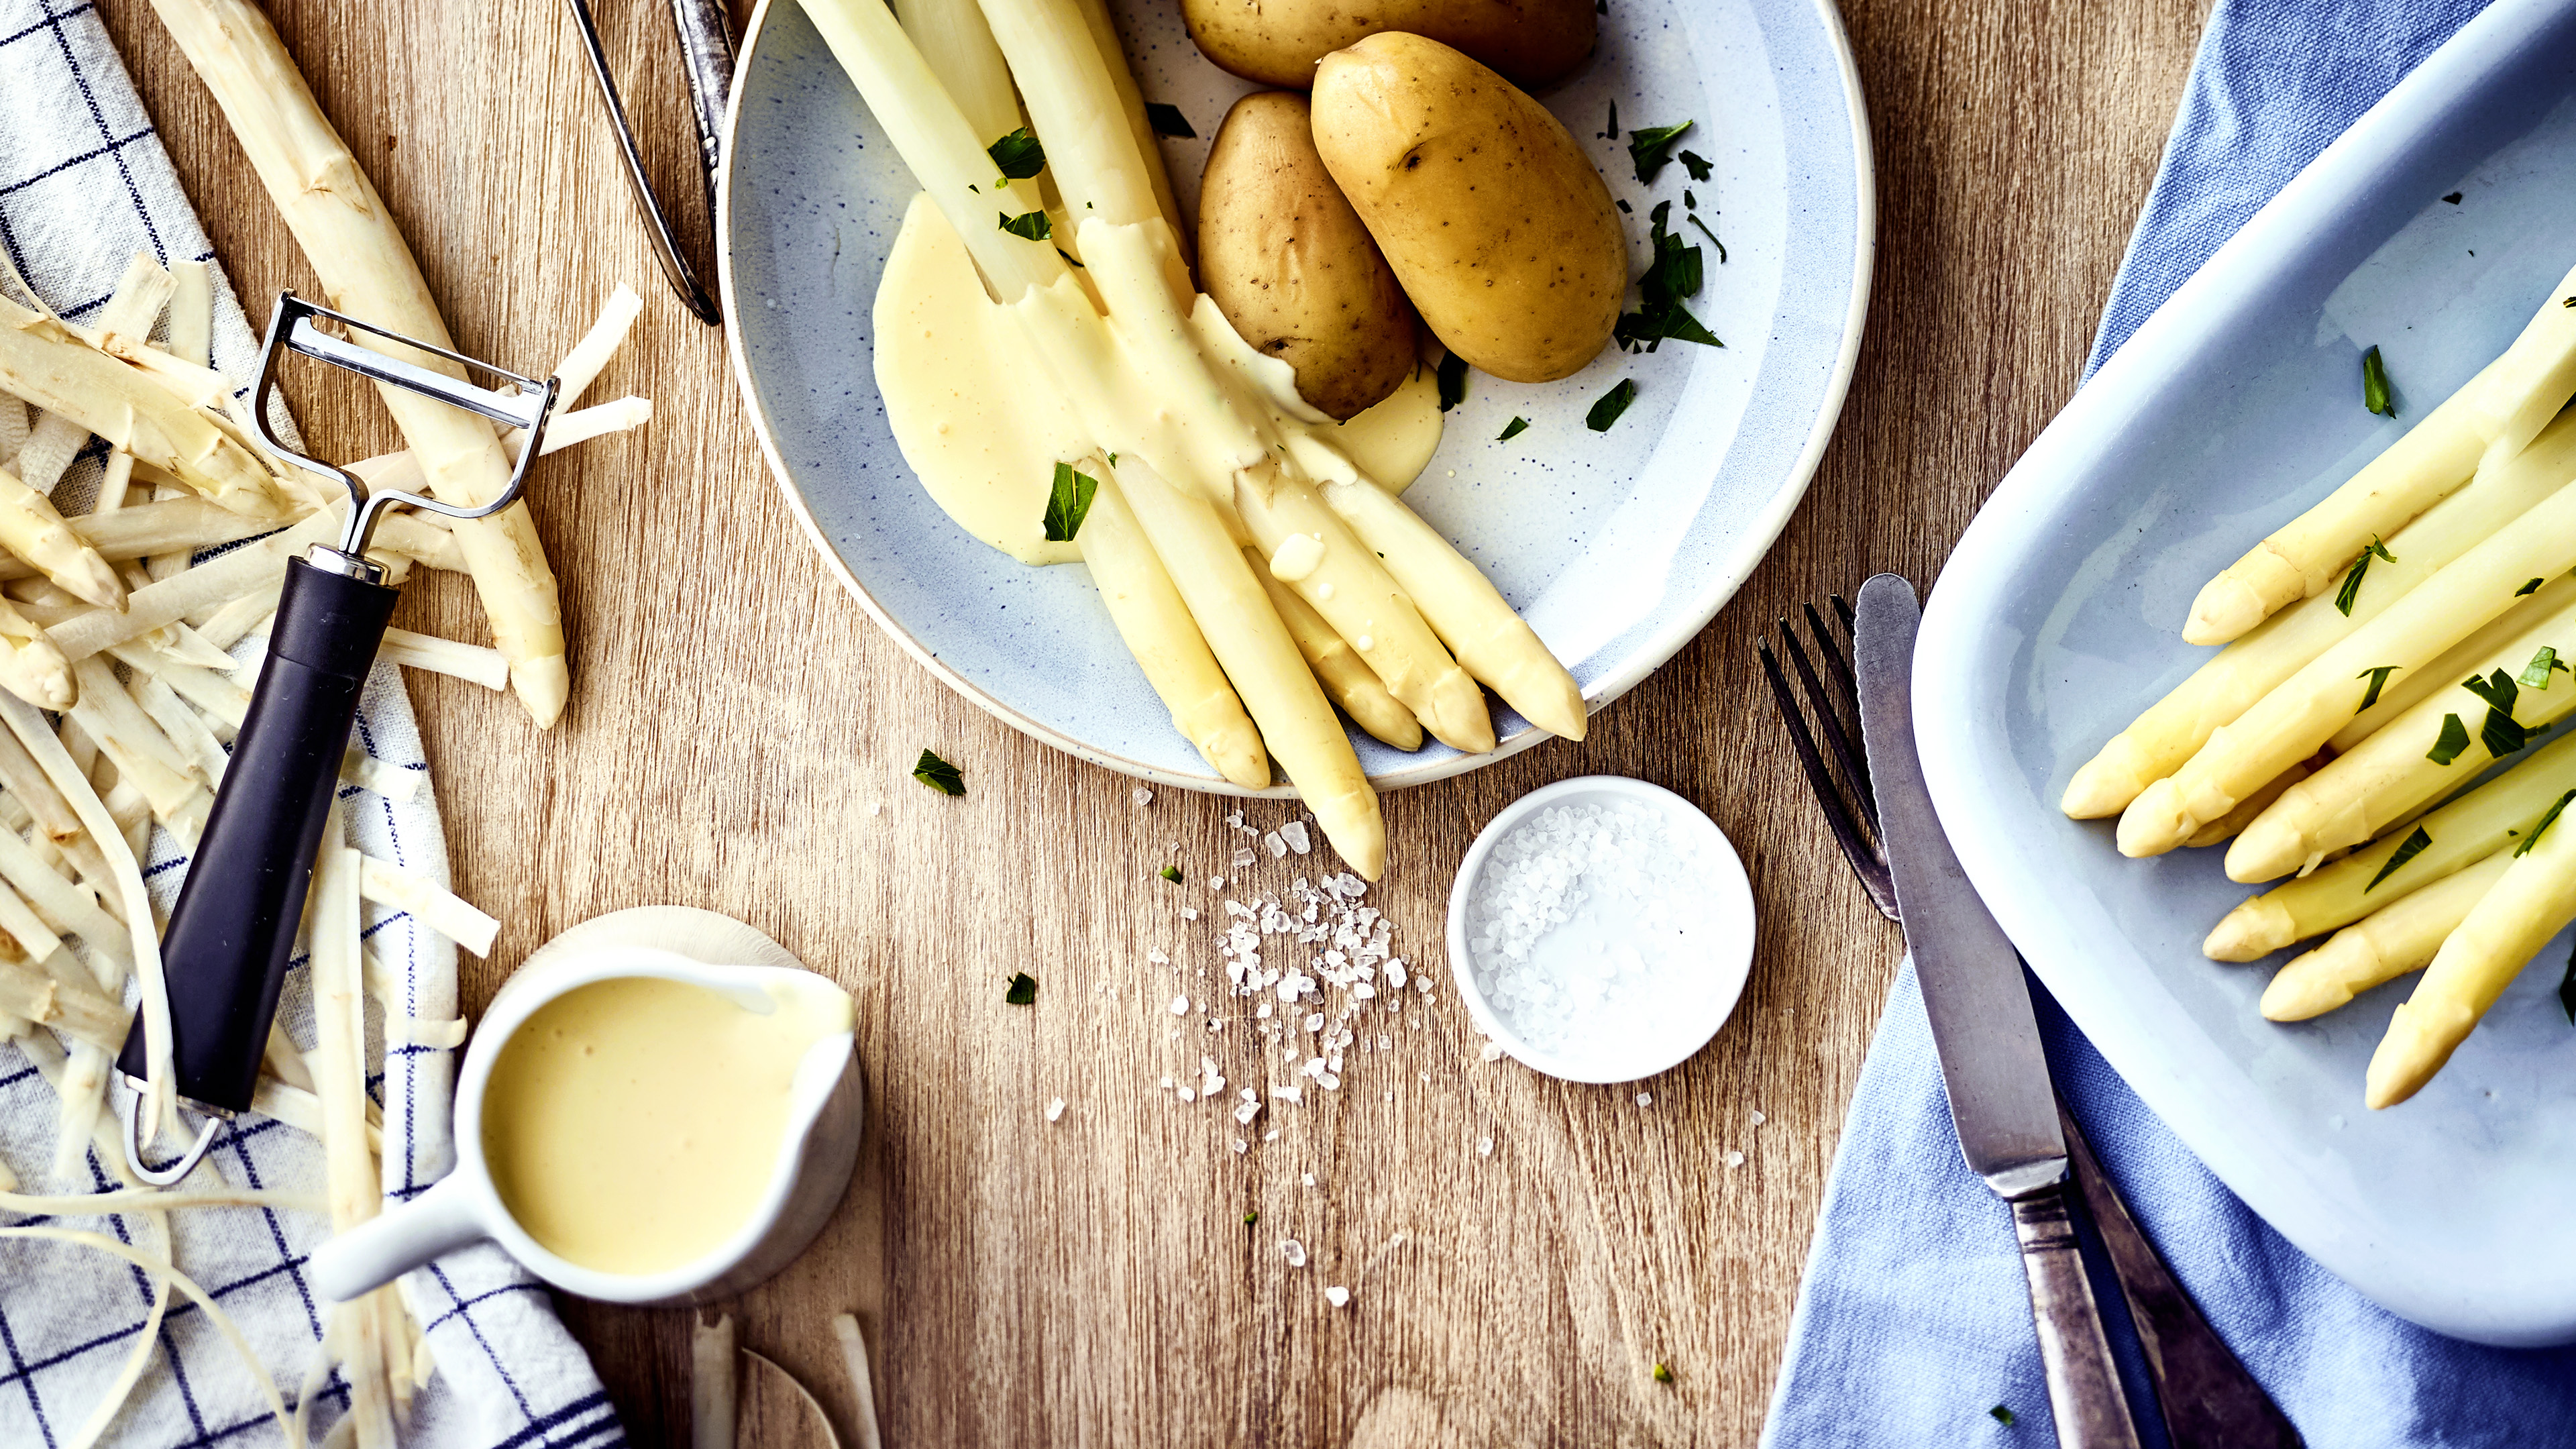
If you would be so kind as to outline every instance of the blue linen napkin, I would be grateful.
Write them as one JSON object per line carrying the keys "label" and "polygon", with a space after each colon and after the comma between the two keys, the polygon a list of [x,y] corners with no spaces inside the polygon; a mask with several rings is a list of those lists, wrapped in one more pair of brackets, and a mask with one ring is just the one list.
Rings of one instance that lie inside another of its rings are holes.
{"label": "blue linen napkin", "polygon": [[[2051,1443],[2048,1403],[2009,1215],[1960,1157],[1911,963],[1898,979],[1859,1082],[1828,1187],[1764,1436],[1766,1446],[1899,1446]],[[2387,1314],[2313,1263],[2242,1205],[2125,1085],[2034,979],[2032,991],[2056,1080],[2140,1222],[2216,1328],[2314,1446],[2520,1446],[2576,1443],[2576,1349],[2508,1352],[2445,1339]],[[2412,68],[2482,8],[2482,0],[2219,0],[2205,34],[2165,156],[2107,306],[2088,375],[2262,205]],[[2151,1445],[2162,1441],[2136,1347],[2110,1279],[2096,1267],[2124,1376]]]}

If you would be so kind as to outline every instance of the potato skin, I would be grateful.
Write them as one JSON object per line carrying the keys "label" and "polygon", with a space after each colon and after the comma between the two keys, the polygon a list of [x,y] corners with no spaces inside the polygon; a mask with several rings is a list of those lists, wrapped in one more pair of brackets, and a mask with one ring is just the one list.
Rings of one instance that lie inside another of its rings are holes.
{"label": "potato skin", "polygon": [[1460,50],[1526,89],[1541,89],[1571,74],[1591,56],[1597,40],[1593,0],[1259,0],[1182,0],[1187,31],[1208,59],[1226,70],[1262,84],[1305,90],[1314,83],[1316,63],[1324,56],[1382,31],[1400,31],[1430,37]]}
{"label": "potato skin", "polygon": [[1576,141],[1543,106],[1467,55],[1425,37],[1388,31],[1328,56],[1319,67],[1311,108],[1315,142],[1326,167],[1372,234],[1426,324],[1449,350],[1490,375],[1519,382],[1551,381],[1580,371],[1610,341],[1627,284],[1627,247],[1608,187]]}
{"label": "potato skin", "polygon": [[1344,421],[1392,393],[1415,366],[1415,315],[1385,258],[1325,168],[1313,142],[1306,96],[1274,90],[1245,96],[1230,109],[1213,141],[1202,184],[1198,246],[1201,286],[1249,345],[1296,368],[1298,392],[1310,405]]}

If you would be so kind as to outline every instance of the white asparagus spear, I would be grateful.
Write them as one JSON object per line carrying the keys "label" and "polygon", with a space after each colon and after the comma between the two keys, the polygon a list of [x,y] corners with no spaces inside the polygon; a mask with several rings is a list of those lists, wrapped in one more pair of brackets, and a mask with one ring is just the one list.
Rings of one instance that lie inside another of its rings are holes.
{"label": "white asparagus spear", "polygon": [[419,873],[373,856],[361,856],[358,871],[359,889],[366,899],[396,910],[408,912],[425,925],[479,957],[488,956],[499,929],[498,921]]}
{"label": "white asparagus spear", "polygon": [[0,688],[42,709],[58,711],[70,708],[77,698],[78,691],[68,660],[46,632],[11,603],[0,599]]}
{"label": "white asparagus spear", "polygon": [[2186,848],[2204,848],[2230,840],[2242,831],[2287,790],[2306,778],[2312,772],[2305,762],[2292,766],[2221,819],[2204,826],[2186,842]]}
{"label": "white asparagus spear", "polygon": [[2571,789],[2516,849],[2505,871],[2444,942],[2407,1002],[2398,1007],[2367,1071],[2366,1104],[2376,1111],[2409,1099],[2441,1069],[2506,987],[2543,946],[2576,916],[2576,828],[2556,816],[2576,795]]}
{"label": "white asparagus spear", "polygon": [[2498,757],[2491,747],[2522,742],[2509,724],[2496,739],[2485,725],[2499,672],[2511,694],[2511,720],[2533,735],[2576,712],[2576,683],[2562,666],[2534,676],[2537,686],[2515,684],[2547,649],[2576,661],[2576,603],[2571,603],[2471,663],[2467,683],[2443,688],[2284,793],[2236,837],[2225,860],[2230,879],[2246,882],[2273,879],[2312,866],[2334,851],[2362,843],[2463,785]]}
{"label": "white asparagus spear", "polygon": [[2202,589],[2183,632],[2188,643],[2219,643],[2236,637],[2286,603],[2321,592],[2373,535],[2384,536],[2464,482],[2476,468],[2497,466],[2523,449],[2576,390],[2576,312],[2561,305],[2564,297],[2576,293],[2576,271],[2552,291],[2508,350],[2329,497],[2271,536]]}
{"label": "white asparagus spear", "polygon": [[[316,1045],[310,1061],[322,1110],[326,1182],[334,1231],[345,1232],[376,1217],[383,1192],[365,1134],[366,1070],[361,961],[360,867],[357,853],[341,843],[341,818],[336,808],[330,814],[313,882],[310,934]],[[359,1304],[337,1305],[340,1358],[353,1387],[351,1410],[361,1445],[394,1443],[390,1396],[380,1344]]]}
{"label": "white asparagus spear", "polygon": [[2474,547],[2312,661],[2212,738],[2177,773],[2146,788],[2123,813],[2118,832],[2119,849],[2131,857],[2159,854],[2178,845],[2285,769],[2312,754],[2358,711],[2367,671],[2389,665],[2401,672],[2422,667],[2511,607],[2524,580],[2555,575],[2576,566],[2576,486],[2570,486],[2528,511],[2517,526]]}
{"label": "white asparagus spear", "polygon": [[[2521,765],[2417,820],[2413,826],[2240,904],[2212,930],[2203,950],[2214,961],[2250,961],[2304,939],[2350,924],[2399,893],[2418,889],[2511,844],[2565,789],[2576,788],[2576,734],[2543,747]],[[2402,850],[2408,858],[2392,867],[2391,863]],[[2414,843],[2419,830],[2426,842]]]}
{"label": "white asparagus spear", "polygon": [[[454,344],[412,254],[372,184],[321,109],[265,16],[243,0],[154,0],[155,11],[210,90],[336,308],[431,345],[452,349]],[[556,584],[526,506],[523,502],[493,516],[455,528],[500,647],[511,658],[515,690],[541,728],[559,719],[569,697],[569,677]],[[510,476],[510,464],[490,424],[409,390],[387,386],[379,391],[439,498],[474,507],[499,498]],[[461,377],[455,365],[416,352],[408,360]],[[368,344],[392,354],[395,345],[371,338]]]}
{"label": "white asparagus spear", "polygon": [[1276,577],[1257,549],[1249,549],[1246,557],[1299,649],[1330,699],[1368,734],[1394,747],[1408,752],[1419,749],[1425,737],[1419,719],[1387,690],[1386,686],[1323,616]]}
{"label": "white asparagus spear", "polygon": [[1095,459],[1083,465],[1100,472],[1093,502],[1075,540],[1112,621],[1148,681],[1171,713],[1174,726],[1225,780],[1247,789],[1265,789],[1272,781],[1271,763],[1259,734],[1137,520],[1113,472]]}
{"label": "white asparagus spear", "polygon": [[[237,541],[274,530],[278,520],[253,518],[222,508],[190,493],[135,505],[111,512],[76,515],[64,520],[75,541],[111,564],[152,555],[174,554],[183,565],[195,550]],[[32,577],[39,571],[21,557],[0,558],[0,580]]]}
{"label": "white asparagus spear", "polygon": [[[2412,588],[2576,479],[2576,416],[2554,424],[2522,454],[2502,468],[2484,470],[2474,481],[2386,540],[2395,562],[2372,559],[2348,616],[2337,608],[2340,589],[2294,603],[2235,641],[2142,714],[2073,775],[2061,805],[2075,819],[2117,815],[2149,784],[2178,770],[2212,735],[2326,649],[2383,612]],[[2406,680],[2391,681],[2402,692]]]}
{"label": "white asparagus spear", "polygon": [[213,299],[209,264],[203,260],[174,261],[169,268],[174,287],[168,302],[167,352],[181,360],[203,368],[211,365]]}
{"label": "white asparagus spear", "polygon": [[2430,964],[2442,944],[2506,870],[2513,856],[2501,848],[2480,862],[2391,902],[2285,965],[2267,985],[2259,1006],[2266,1019],[2279,1022],[2309,1020],[2348,1003],[2358,994]]}

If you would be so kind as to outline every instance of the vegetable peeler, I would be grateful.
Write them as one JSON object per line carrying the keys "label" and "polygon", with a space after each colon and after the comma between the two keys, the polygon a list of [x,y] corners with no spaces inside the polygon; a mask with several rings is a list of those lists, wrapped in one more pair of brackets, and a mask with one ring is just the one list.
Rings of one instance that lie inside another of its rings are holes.
{"label": "vegetable peeler", "polygon": [[[493,515],[518,500],[558,394],[557,380],[525,377],[301,300],[291,290],[281,292],[266,335],[250,415],[274,458],[337,483],[349,496],[349,517],[338,546],[319,544],[287,564],[265,663],[162,943],[171,1021],[174,1086],[182,1106],[206,1118],[185,1154],[160,1168],[144,1161],[153,1132],[140,1117],[147,1062],[144,1024],[138,1014],[116,1064],[134,1091],[124,1105],[123,1139],[128,1163],[141,1179],[162,1187],[181,1181],[207,1152],[220,1125],[250,1105],[360,695],[399,595],[365,553],[378,519],[398,504],[464,520]],[[411,492],[373,492],[355,475],[287,446],[269,424],[269,405],[285,355],[291,352],[470,411],[527,435],[506,488],[489,504],[467,508]],[[321,330],[316,319],[503,380],[514,391],[494,391]]]}

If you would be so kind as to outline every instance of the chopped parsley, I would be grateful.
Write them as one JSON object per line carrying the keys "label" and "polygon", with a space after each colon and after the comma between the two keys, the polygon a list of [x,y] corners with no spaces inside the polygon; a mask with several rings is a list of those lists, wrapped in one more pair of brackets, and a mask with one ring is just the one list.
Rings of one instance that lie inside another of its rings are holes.
{"label": "chopped parsley", "polygon": [[1249,1226],[1257,1223],[1259,1215],[1257,1210],[1246,1212],[1242,1219],[1244,1225]]}
{"label": "chopped parsley", "polygon": [[1018,1006],[1032,1005],[1036,1001],[1038,981],[1023,971],[1010,977],[1006,990],[1005,999],[1007,1004]]}
{"label": "chopped parsley", "polygon": [[1454,352],[1447,352],[1436,368],[1439,411],[1446,412],[1461,404],[1466,397],[1468,366],[1464,359]]}
{"label": "chopped parsley", "polygon": [[1076,538],[1096,493],[1099,480],[1075,470],[1068,464],[1057,462],[1054,468],[1049,498],[1042,521],[1046,540],[1057,542],[1069,542]]}
{"label": "chopped parsley", "polygon": [[1144,104],[1145,115],[1151,129],[1157,136],[1184,139],[1195,139],[1197,134],[1177,107],[1166,103],[1148,102]]}
{"label": "chopped parsley", "polygon": [[2528,835],[2517,847],[2513,853],[2515,859],[2528,854],[2539,842],[2548,829],[2552,826],[2569,803],[2576,800],[2576,790],[2569,790],[2557,799],[2539,819]]}
{"label": "chopped parsley", "polygon": [[1632,403],[1637,393],[1637,387],[1632,379],[1623,378],[1593,403],[1586,415],[1586,426],[1594,432],[1607,432]]}
{"label": "chopped parsley", "polygon": [[1686,218],[1692,225],[1697,226],[1717,249],[1720,263],[1725,264],[1728,260],[1727,251],[1723,244],[1698,216],[1692,215]]}
{"label": "chopped parsley", "polygon": [[1702,252],[1668,229],[1671,202],[1659,202],[1650,214],[1650,236],[1655,258],[1639,279],[1640,310],[1621,315],[1614,328],[1614,342],[1633,351],[1640,343],[1647,352],[1656,351],[1662,340],[1677,339],[1721,348],[1724,344],[1683,307],[1683,299],[1697,294],[1703,282]]}
{"label": "chopped parsley", "polygon": [[1998,1423],[2009,1427],[2015,1423],[2016,1416],[2011,1409],[2001,1404],[1996,1404],[1987,1411],[1990,1417],[1994,1418]]}
{"label": "chopped parsley", "polygon": [[1529,425],[1526,419],[1517,415],[1512,418],[1495,441],[1507,441],[1526,431]]}
{"label": "chopped parsley", "polygon": [[2469,745],[2469,734],[2457,713],[2447,714],[2436,743],[2425,757],[2432,762],[2446,767],[2452,764]]}
{"label": "chopped parsley", "polygon": [[1042,209],[1013,217],[1005,213],[997,213],[999,229],[1028,240],[1045,241],[1052,237],[1051,220]]}
{"label": "chopped parsley", "polygon": [[1633,208],[1626,199],[1615,199],[1614,204],[1623,215],[1633,215]]}
{"label": "chopped parsley", "polygon": [[2554,646],[2542,644],[2518,680],[2522,686],[2544,691],[2549,689],[2554,672],[2569,671],[2569,666],[2559,658]]}
{"label": "chopped parsley", "polygon": [[1056,248],[1061,257],[1069,264],[1078,269],[1087,269],[1082,262],[1060,246]]}
{"label": "chopped parsley", "polygon": [[2375,344],[2362,357],[2363,392],[2366,409],[2372,413],[2387,417],[2394,417],[2395,409],[2388,379],[2380,350]]}
{"label": "chopped parsley", "polygon": [[2350,567],[2336,597],[2336,606],[2342,614],[2349,616],[2357,601],[2362,582],[2373,556],[2392,563],[2397,561],[2378,536],[2374,535]]}
{"label": "chopped parsley", "polygon": [[2529,732],[2512,717],[2520,694],[2516,680],[2501,667],[2484,678],[2472,677],[2462,682],[2461,687],[2476,695],[2490,706],[2481,726],[2481,739],[2492,757],[2501,758],[2523,748]]}
{"label": "chopped parsley", "polygon": [[945,760],[926,747],[921,752],[911,776],[924,785],[945,795],[961,797],[966,793],[961,773],[958,767]]}
{"label": "chopped parsley", "polygon": [[1673,145],[1695,123],[1687,120],[1676,125],[1657,127],[1635,128],[1630,131],[1627,149],[1634,164],[1636,179],[1640,184],[1652,184],[1656,176],[1670,161]]}
{"label": "chopped parsley", "polygon": [[2365,896],[2433,843],[2428,831],[2419,826],[2405,838],[2364,889]]}
{"label": "chopped parsley", "polygon": [[1164,880],[1174,883],[1180,883],[1183,879],[1183,874],[1180,868],[1175,864],[1167,864],[1159,873]]}
{"label": "chopped parsley", "polygon": [[2544,579],[2540,577],[2534,577],[2516,591],[2514,597],[2523,597],[2533,594],[2543,586]]}
{"label": "chopped parsley", "polygon": [[2388,677],[2400,667],[2393,665],[2372,667],[2361,672],[2356,678],[2368,680],[2367,689],[2355,714],[2366,712],[2378,702]]}
{"label": "chopped parsley", "polygon": [[1600,133],[1600,138],[1616,141],[1621,136],[1615,99],[1611,99],[1607,106],[1607,127],[1604,133]]}
{"label": "chopped parsley", "polygon": [[1657,1362],[1652,1366],[1651,1377],[1658,1383],[1673,1383],[1674,1377],[1668,1365],[1662,1362]]}
{"label": "chopped parsley", "polygon": [[1695,211],[1697,203],[1694,192],[1686,187],[1683,193],[1682,198],[1686,211]]}
{"label": "chopped parsley", "polygon": [[1677,159],[1681,162],[1692,180],[1698,182],[1707,182],[1713,173],[1713,165],[1695,152],[1686,149],[1679,152]]}
{"label": "chopped parsley", "polygon": [[1045,159],[1042,145],[1026,127],[1021,127],[992,143],[987,149],[1004,181],[1035,178],[1044,167]]}
{"label": "chopped parsley", "polygon": [[2499,667],[2486,677],[2473,676],[2463,681],[2460,687],[2473,693],[2494,709],[2510,712],[2517,706],[2519,690],[2516,681]]}
{"label": "chopped parsley", "polygon": [[2456,191],[2445,195],[2441,199],[2445,202],[2456,206],[2461,204],[2464,198],[2464,193]]}

